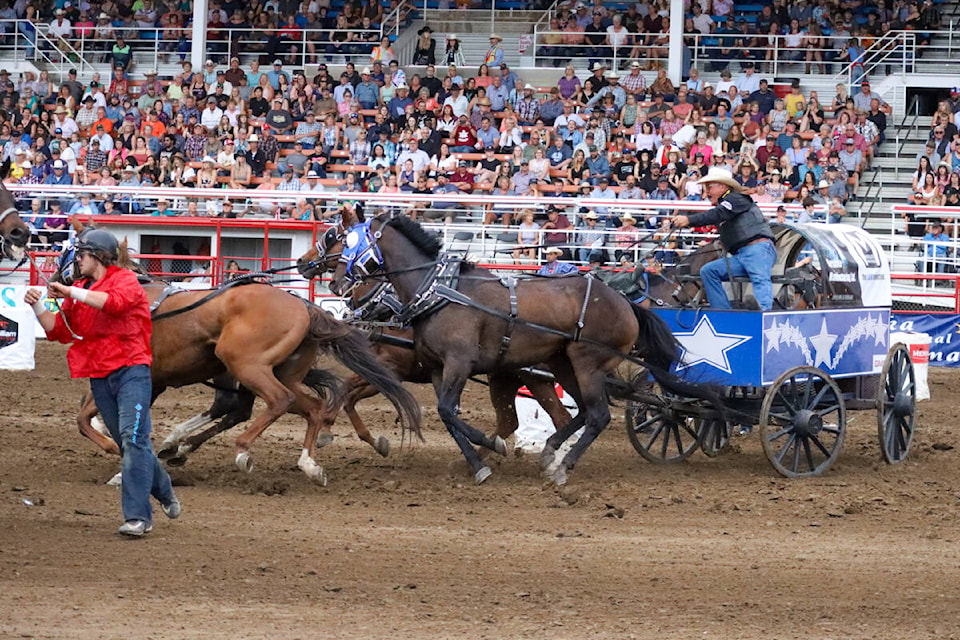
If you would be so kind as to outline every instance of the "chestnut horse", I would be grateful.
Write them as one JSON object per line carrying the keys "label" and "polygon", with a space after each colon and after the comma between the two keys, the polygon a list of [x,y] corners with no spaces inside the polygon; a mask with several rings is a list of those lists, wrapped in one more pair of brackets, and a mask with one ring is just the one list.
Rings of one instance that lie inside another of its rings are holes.
{"label": "chestnut horse", "polygon": [[[558,428],[570,422],[570,415],[558,397],[553,382],[541,376],[523,372],[498,371],[488,377],[490,399],[496,414],[496,427],[494,438],[504,439],[513,434],[519,426],[515,402],[517,391],[524,385]],[[383,327],[372,340],[371,348],[378,358],[403,381],[415,383],[431,383],[432,372],[418,360],[413,347],[413,330],[409,328]],[[312,279],[336,268],[342,247],[343,226],[330,228],[318,239],[317,245],[297,260],[297,269],[304,278]],[[376,395],[378,391],[360,376],[348,378],[344,410],[358,434],[368,430],[355,409],[359,401]],[[351,297],[355,307],[359,307],[377,285],[371,284],[355,288]],[[377,442],[388,448],[388,442],[381,437]]]}
{"label": "chestnut horse", "polygon": [[[237,383],[265,401],[267,407],[236,440],[236,465],[249,473],[254,465],[249,449],[258,436],[278,418],[289,411],[305,417],[308,425],[298,466],[311,478],[325,485],[326,474],[313,458],[319,433],[327,432],[340,406],[339,397],[329,404],[301,388],[305,380],[321,393],[333,387],[327,374],[307,378],[319,353],[329,353],[355,373],[373,383],[396,407],[401,425],[419,435],[420,410],[416,401],[371,353],[366,338],[360,332],[330,317],[321,309],[289,293],[263,283],[239,283],[216,290],[180,291],[173,294],[167,284],[144,284],[150,304],[157,304],[151,341],[153,353],[152,375],[154,399],[168,387],[186,386],[228,374]],[[65,248],[59,273],[70,272]],[[68,284],[73,276],[60,279]]]}
{"label": "chestnut horse", "polygon": [[[473,374],[511,371],[545,362],[558,381],[573,396],[581,412],[549,438],[541,454],[541,467],[555,484],[562,485],[584,451],[610,422],[606,378],[632,350],[642,354],[648,369],[662,386],[682,395],[708,399],[720,410],[719,399],[712,391],[687,383],[667,371],[678,360],[679,346],[666,324],[651,311],[631,304],[596,278],[580,276],[520,279],[511,290],[494,273],[464,262],[456,287],[434,286],[440,246],[437,240],[408,218],[383,215],[350,228],[330,290],[348,296],[352,287],[371,277],[387,278],[407,308],[425,290],[440,291],[446,304],[411,319],[417,359],[430,368],[437,397],[439,414],[480,483],[491,473],[471,444],[494,448],[494,442],[460,418],[460,400],[467,378]],[[563,457],[557,453],[561,445],[582,426],[585,432]]]}

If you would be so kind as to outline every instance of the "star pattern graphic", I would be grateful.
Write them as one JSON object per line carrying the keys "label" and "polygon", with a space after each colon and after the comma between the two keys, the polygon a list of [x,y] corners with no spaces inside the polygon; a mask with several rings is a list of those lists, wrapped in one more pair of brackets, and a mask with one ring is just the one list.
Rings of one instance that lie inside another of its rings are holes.
{"label": "star pattern graphic", "polygon": [[[840,340],[835,354],[831,357],[830,352],[837,343],[838,336],[829,333],[826,323],[826,318],[822,319],[820,333],[808,338],[803,335],[800,328],[792,325],[789,319],[785,320],[780,324],[773,320],[770,327],[764,330],[766,341],[765,352],[780,351],[780,346],[798,348],[806,364],[810,366],[818,366],[822,363],[827,369],[835,370],[843,358],[853,345],[864,340],[872,340],[875,346],[886,345],[888,338],[889,327],[881,315],[875,316],[869,314],[865,317],[858,318],[854,324],[850,326]],[[815,355],[810,352],[809,344],[814,347]]]}
{"label": "star pattern graphic", "polygon": [[836,342],[837,335],[828,333],[826,321],[823,317],[820,333],[810,338],[809,339],[815,350],[814,366],[819,366],[821,363],[832,369],[832,360],[830,356],[830,350]]}
{"label": "star pattern graphic", "polygon": [[733,374],[728,356],[729,351],[751,339],[751,336],[745,335],[718,333],[710,320],[709,316],[703,316],[692,331],[674,334],[682,346],[681,363],[678,369],[690,368],[701,363],[718,369],[728,374]]}

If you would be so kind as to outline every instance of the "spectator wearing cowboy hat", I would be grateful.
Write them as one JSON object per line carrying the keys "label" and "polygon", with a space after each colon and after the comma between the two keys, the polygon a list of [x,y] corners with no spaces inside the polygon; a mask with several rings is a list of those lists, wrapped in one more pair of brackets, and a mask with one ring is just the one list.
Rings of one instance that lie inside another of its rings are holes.
{"label": "spectator wearing cowboy hat", "polygon": [[701,269],[701,278],[711,307],[718,309],[731,309],[732,305],[726,294],[722,283],[732,277],[749,277],[753,286],[753,295],[762,310],[772,309],[773,297],[771,274],[776,255],[772,230],[759,208],[750,197],[742,194],[740,185],[728,170],[711,167],[706,176],[699,181],[705,188],[705,194],[714,207],[708,211],[687,215],[676,215],[671,218],[674,227],[683,228],[689,226],[697,227],[714,224],[719,226],[720,240],[723,246],[730,255],[710,262]]}
{"label": "spectator wearing cowboy hat", "polygon": [[495,33],[492,33],[489,38],[490,46],[484,57],[484,63],[488,65],[488,67],[493,66],[499,67],[503,62],[504,56],[504,52],[501,46],[502,37]]}
{"label": "spectator wearing cowboy hat", "polygon": [[538,271],[536,275],[552,277],[578,273],[578,269],[573,265],[560,259],[564,252],[560,247],[551,246],[546,248],[544,253],[546,261]]}

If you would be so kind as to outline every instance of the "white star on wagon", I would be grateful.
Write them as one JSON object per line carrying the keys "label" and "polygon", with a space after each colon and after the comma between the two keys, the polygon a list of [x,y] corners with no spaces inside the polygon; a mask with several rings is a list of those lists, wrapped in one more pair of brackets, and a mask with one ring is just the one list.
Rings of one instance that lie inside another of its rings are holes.
{"label": "white star on wagon", "polygon": [[820,333],[809,338],[810,343],[814,346],[815,352],[814,367],[818,366],[822,363],[827,367],[832,369],[830,352],[836,341],[837,335],[828,333],[825,317],[822,321]]}
{"label": "white star on wagon", "polygon": [[728,374],[732,373],[727,352],[752,338],[748,335],[717,333],[708,316],[703,316],[691,332],[673,333],[683,348],[678,369],[689,368],[701,363],[714,367]]}

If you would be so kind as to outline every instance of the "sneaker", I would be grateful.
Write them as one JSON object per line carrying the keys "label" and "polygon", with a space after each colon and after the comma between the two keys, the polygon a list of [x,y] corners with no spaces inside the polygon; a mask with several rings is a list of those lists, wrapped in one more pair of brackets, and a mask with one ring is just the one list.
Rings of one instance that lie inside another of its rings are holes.
{"label": "sneaker", "polygon": [[175,497],[169,504],[161,505],[164,514],[170,519],[175,519],[179,517],[181,513],[181,502]]}
{"label": "sneaker", "polygon": [[152,525],[143,520],[130,520],[121,525],[118,531],[120,534],[129,536],[138,537],[142,536],[146,533],[152,531]]}

